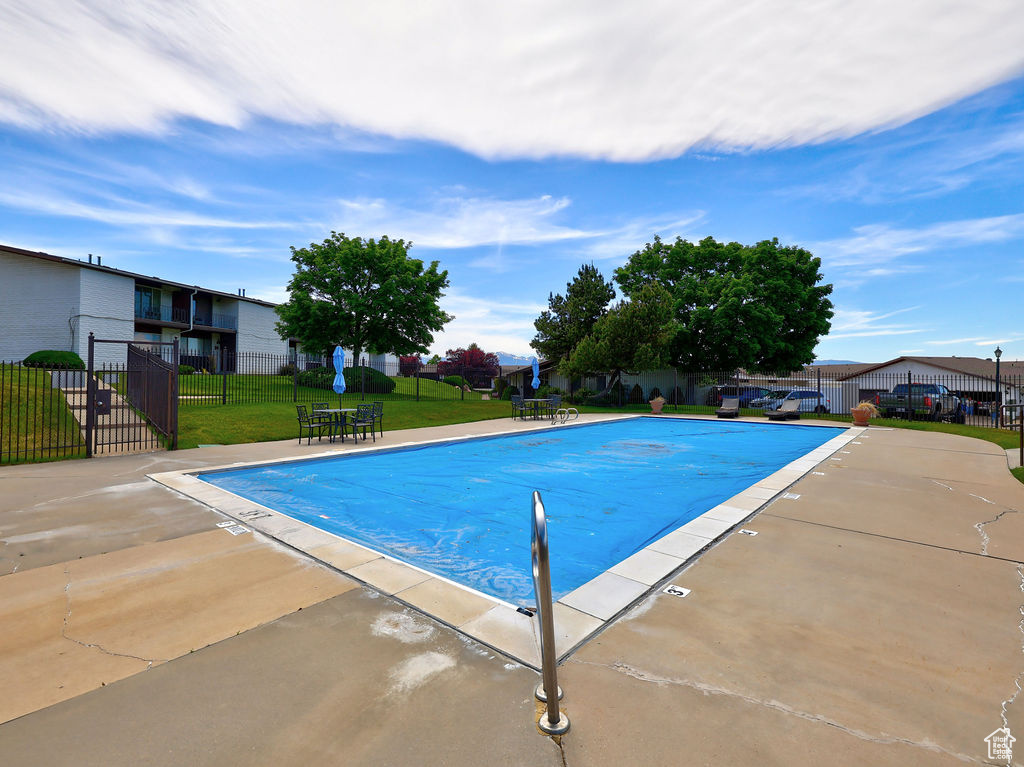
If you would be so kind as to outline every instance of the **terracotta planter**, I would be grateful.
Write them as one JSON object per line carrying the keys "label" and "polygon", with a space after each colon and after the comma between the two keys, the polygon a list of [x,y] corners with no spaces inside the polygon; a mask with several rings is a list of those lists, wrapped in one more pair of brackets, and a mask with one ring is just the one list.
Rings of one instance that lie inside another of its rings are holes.
{"label": "terracotta planter", "polygon": [[853,426],[869,426],[870,411],[864,408],[851,408],[851,413],[853,417]]}
{"label": "terracotta planter", "polygon": [[651,414],[661,414],[663,408],[666,402],[665,398],[659,397],[649,402],[651,409]]}

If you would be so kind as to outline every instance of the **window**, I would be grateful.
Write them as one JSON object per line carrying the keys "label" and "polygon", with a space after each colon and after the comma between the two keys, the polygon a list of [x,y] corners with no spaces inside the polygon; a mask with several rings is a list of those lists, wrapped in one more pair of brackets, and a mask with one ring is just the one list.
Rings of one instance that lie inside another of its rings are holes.
{"label": "window", "polygon": [[140,286],[135,286],[135,313],[136,317],[148,319],[161,319],[161,292],[155,288]]}

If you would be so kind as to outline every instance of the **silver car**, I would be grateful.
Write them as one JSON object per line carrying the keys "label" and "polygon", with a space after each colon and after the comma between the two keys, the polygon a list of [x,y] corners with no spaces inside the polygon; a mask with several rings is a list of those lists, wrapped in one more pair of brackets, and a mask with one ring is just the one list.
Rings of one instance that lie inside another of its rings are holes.
{"label": "silver car", "polygon": [[786,400],[797,400],[799,404],[797,408],[798,412],[830,413],[830,400],[817,390],[799,389],[792,390],[777,390],[772,392],[767,396],[751,403],[751,407],[763,408],[765,410],[778,410]]}

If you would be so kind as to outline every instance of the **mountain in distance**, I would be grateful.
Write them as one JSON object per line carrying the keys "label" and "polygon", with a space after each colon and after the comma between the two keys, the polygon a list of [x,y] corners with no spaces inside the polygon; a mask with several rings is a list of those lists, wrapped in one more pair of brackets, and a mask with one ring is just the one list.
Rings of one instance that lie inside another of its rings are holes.
{"label": "mountain in distance", "polygon": [[849,360],[843,360],[828,359],[824,360],[815,360],[813,364],[818,365],[828,365],[851,364],[862,364],[857,361]]}
{"label": "mountain in distance", "polygon": [[531,357],[519,355],[499,351],[494,353],[498,357],[500,365],[512,365],[525,366],[531,364]]}

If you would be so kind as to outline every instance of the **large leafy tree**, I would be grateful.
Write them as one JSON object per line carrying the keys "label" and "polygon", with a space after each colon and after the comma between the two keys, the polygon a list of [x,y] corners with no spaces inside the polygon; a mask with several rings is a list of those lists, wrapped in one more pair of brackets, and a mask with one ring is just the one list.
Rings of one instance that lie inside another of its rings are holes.
{"label": "large leafy tree", "polygon": [[487,384],[500,374],[500,361],[494,353],[488,353],[483,350],[475,343],[471,343],[469,347],[446,351],[446,359],[438,363],[438,372],[442,375],[460,375],[475,385],[482,386]]}
{"label": "large leafy tree", "polygon": [[290,299],[276,308],[280,319],[276,326],[282,337],[295,337],[312,353],[327,353],[337,344],[350,349],[357,362],[363,351],[404,355],[426,352],[434,336],[452,317],[440,309],[439,301],[448,285],[447,271],[438,271],[438,261],[433,261],[426,269],[421,261],[408,256],[410,245],[401,240],[351,238],[333,231],[321,244],[313,243],[304,248],[291,248],[296,271],[288,286]]}
{"label": "large leafy tree", "polygon": [[580,266],[577,277],[567,284],[566,295],[549,293],[549,308],[541,313],[534,323],[537,332],[531,344],[541,357],[547,360],[558,360],[567,358],[576,345],[593,330],[595,324],[607,311],[608,304],[616,297],[612,281],[606,281],[598,269],[593,264]]}
{"label": "large leafy tree", "polygon": [[763,372],[789,372],[813,361],[818,338],[828,332],[832,315],[831,284],[821,284],[820,259],[801,247],[781,247],[777,239],[763,241],[748,247],[735,242],[723,244],[709,237],[696,244],[677,238],[673,244],[655,238],[615,272],[615,279],[627,297],[635,295],[654,280],[671,292],[677,329],[671,343],[671,362],[683,369],[723,371],[740,367]]}
{"label": "large leafy tree", "polygon": [[670,344],[675,334],[672,295],[656,281],[636,290],[632,300],[620,302],[595,323],[592,333],[579,342],[567,360],[560,363],[559,370],[567,376],[585,376],[608,372],[612,374],[607,386],[610,390],[623,372],[634,373],[666,367],[670,364]]}

